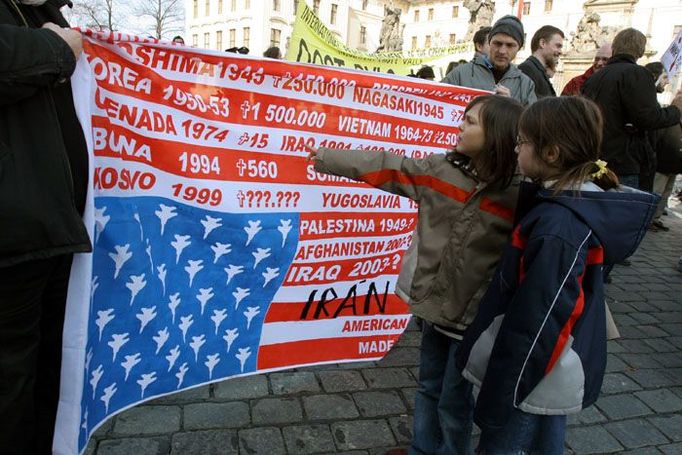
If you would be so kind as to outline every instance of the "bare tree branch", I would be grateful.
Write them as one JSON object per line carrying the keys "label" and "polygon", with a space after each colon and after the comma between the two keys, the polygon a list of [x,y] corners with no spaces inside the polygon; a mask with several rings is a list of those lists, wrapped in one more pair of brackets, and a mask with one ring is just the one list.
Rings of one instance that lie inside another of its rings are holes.
{"label": "bare tree branch", "polygon": [[149,32],[150,30],[156,38],[161,38],[184,30],[184,6],[182,0],[137,0],[136,4],[133,9],[134,13],[140,17],[144,17],[150,20]]}
{"label": "bare tree branch", "polygon": [[114,31],[118,29],[121,18],[125,11],[118,0],[75,0],[71,16],[73,20],[79,24],[91,28]]}

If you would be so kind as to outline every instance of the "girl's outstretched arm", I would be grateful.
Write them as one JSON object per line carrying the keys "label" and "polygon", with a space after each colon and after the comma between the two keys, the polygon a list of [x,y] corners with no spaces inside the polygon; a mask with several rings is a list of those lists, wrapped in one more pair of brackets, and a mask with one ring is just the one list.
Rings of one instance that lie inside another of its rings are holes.
{"label": "girl's outstretched arm", "polygon": [[305,147],[309,153],[308,160],[313,161],[315,168],[318,172],[346,177],[367,183],[375,187],[391,193],[401,195],[417,201],[421,198],[423,191],[433,177],[432,173],[435,160],[443,159],[442,155],[433,155],[424,159],[413,159],[383,151],[354,150]]}

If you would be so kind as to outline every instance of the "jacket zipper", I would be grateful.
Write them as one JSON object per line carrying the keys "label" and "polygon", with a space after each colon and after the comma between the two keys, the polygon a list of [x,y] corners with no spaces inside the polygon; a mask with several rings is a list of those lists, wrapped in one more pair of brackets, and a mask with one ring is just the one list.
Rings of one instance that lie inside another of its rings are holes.
{"label": "jacket zipper", "polygon": [[25,17],[18,6],[15,2],[15,0],[10,0],[10,3],[14,8],[17,12],[21,18],[23,22],[25,27],[29,27],[29,25]]}

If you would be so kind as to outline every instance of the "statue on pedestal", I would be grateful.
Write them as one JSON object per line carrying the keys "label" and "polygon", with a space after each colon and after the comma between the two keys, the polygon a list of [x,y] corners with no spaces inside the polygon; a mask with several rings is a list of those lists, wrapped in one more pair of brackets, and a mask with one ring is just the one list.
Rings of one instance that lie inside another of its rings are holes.
{"label": "statue on pedestal", "polygon": [[401,8],[384,7],[385,14],[380,32],[379,47],[377,48],[377,52],[381,52],[402,51],[402,39],[404,24],[400,24]]}
{"label": "statue on pedestal", "polygon": [[493,0],[464,0],[463,6],[469,10],[470,14],[469,24],[465,41],[471,41],[474,35],[481,27],[490,26],[492,25],[492,20],[494,15],[495,5]]}
{"label": "statue on pedestal", "polygon": [[611,42],[618,31],[616,27],[608,26],[600,26],[601,17],[596,13],[589,13],[587,11],[578,24],[575,32],[571,41],[571,48],[573,52],[579,54],[591,52],[595,50],[603,44],[607,42]]}

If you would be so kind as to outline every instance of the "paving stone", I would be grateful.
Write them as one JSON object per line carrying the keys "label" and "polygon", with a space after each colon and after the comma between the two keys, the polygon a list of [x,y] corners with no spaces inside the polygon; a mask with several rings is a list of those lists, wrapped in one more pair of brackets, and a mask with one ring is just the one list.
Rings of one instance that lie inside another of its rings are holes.
{"label": "paving stone", "polygon": [[343,370],[331,370],[329,371],[322,371],[318,372],[318,376],[325,392],[331,393],[340,392],[362,390],[366,389],[366,385],[364,379],[359,371]]}
{"label": "paving stone", "polygon": [[679,442],[682,441],[682,415],[680,414],[669,416],[658,416],[649,418],[649,421],[661,431],[670,439],[675,442]]}
{"label": "paving stone", "polygon": [[187,430],[197,430],[227,428],[240,428],[250,424],[250,415],[248,403],[242,402],[234,402],[222,403],[206,402],[186,405],[184,408],[184,428]]}
{"label": "paving stone", "polygon": [[251,376],[236,378],[214,384],[214,398],[222,400],[239,400],[257,398],[263,397],[269,395],[267,377],[264,375],[254,375]]}
{"label": "paving stone", "polygon": [[615,452],[623,448],[616,439],[612,436],[601,426],[590,426],[588,427],[575,427],[567,429],[566,438],[566,443],[575,453],[580,455],[585,454]]}
{"label": "paving stone", "polygon": [[682,368],[667,368],[662,370],[666,376],[670,379],[673,386],[682,386]]}
{"label": "paving stone", "polygon": [[654,306],[661,311],[674,311],[679,310],[679,303],[675,299],[655,300],[649,299],[648,303]]}
{"label": "paving stone", "polygon": [[675,385],[673,379],[664,374],[664,370],[652,369],[641,369],[628,372],[626,374],[642,386],[646,388],[650,388],[665,387]]}
{"label": "paving stone", "polygon": [[381,367],[404,366],[413,366],[419,362],[419,348],[413,347],[395,347],[377,364]]}
{"label": "paving stone", "polygon": [[84,453],[83,451],[83,455],[96,455],[97,448],[98,442],[94,439],[90,439],[87,444]]}
{"label": "paving stone", "polygon": [[252,405],[252,413],[253,423],[257,425],[262,424],[297,423],[301,421],[303,417],[301,406],[297,399],[293,398],[266,398],[258,401]]}
{"label": "paving stone", "polygon": [[603,425],[613,436],[617,438],[619,442],[628,448],[636,448],[660,444],[664,444],[668,442],[665,436],[660,432],[650,423],[642,418],[617,422],[611,422]]}
{"label": "paving stone", "polygon": [[682,323],[682,306],[677,302],[677,307],[678,311],[665,312],[657,313],[656,316],[660,321],[667,323]]}
{"label": "paving stone", "polygon": [[661,353],[653,354],[652,357],[659,363],[669,368],[682,367],[682,353],[676,352],[672,352],[670,353]]}
{"label": "paving stone", "polygon": [[360,370],[368,368],[373,368],[377,366],[377,362],[373,362],[370,361],[366,362],[356,362],[337,364],[338,369],[351,369]]}
{"label": "paving stone", "polygon": [[606,368],[605,372],[609,373],[614,372],[618,372],[623,371],[629,369],[629,366],[614,354],[609,354],[607,357],[607,361]]}
{"label": "paving stone", "polygon": [[419,347],[421,344],[421,331],[405,331],[401,336],[398,342],[399,345],[402,346]]}
{"label": "paving stone", "polygon": [[638,384],[628,377],[621,373],[611,373],[605,374],[601,392],[604,394],[613,394],[641,390],[641,388]]}
{"label": "paving stone", "polygon": [[650,354],[636,354],[622,353],[617,355],[626,363],[631,367],[635,369],[652,368],[659,368],[662,366],[656,359],[654,355]]}
{"label": "paving stone", "polygon": [[183,403],[200,402],[209,399],[210,395],[210,385],[203,385],[205,386],[196,387],[192,389],[164,396],[153,400],[147,403],[149,405],[171,405]]}
{"label": "paving stone", "polygon": [[657,324],[662,321],[660,321],[650,313],[633,312],[635,313],[629,313],[628,316],[637,321],[640,325],[644,325]]}
{"label": "paving stone", "polygon": [[351,422],[338,422],[331,425],[332,434],[335,442],[338,449],[343,450],[366,449],[376,447],[386,447],[394,445],[396,443],[388,423],[384,420],[359,420]]}
{"label": "paving stone", "polygon": [[269,427],[255,428],[242,430],[238,433],[240,452],[241,454],[256,455],[276,455],[286,453],[285,448],[280,429]]}
{"label": "paving stone", "polygon": [[638,449],[632,450],[630,450],[623,452],[618,453],[621,455],[660,455],[663,453],[654,447],[647,447],[645,448]]}
{"label": "paving stone", "polygon": [[631,353],[654,353],[654,348],[647,344],[641,339],[634,340],[628,339],[622,339],[624,340],[619,340],[619,344],[624,347],[626,352]]}
{"label": "paving stone", "polygon": [[369,391],[365,392],[357,392],[352,395],[361,413],[364,417],[373,417],[400,414],[406,412],[406,409],[402,399],[396,391]]}
{"label": "paving stone", "polygon": [[407,405],[407,406],[410,411],[414,411],[415,393],[416,395],[417,388],[403,388],[401,390],[404,400]]}
{"label": "paving stone", "polygon": [[124,439],[113,439],[99,442],[97,450],[97,455],[136,455],[140,454],[149,455],[164,455],[168,453],[169,449],[168,441],[162,438],[126,438]]}
{"label": "paving stone", "polygon": [[413,420],[412,416],[404,415],[389,418],[389,423],[396,439],[398,444],[407,445],[411,442],[412,438]]}
{"label": "paving stone", "polygon": [[673,337],[668,337],[666,340],[680,349],[682,349],[682,336],[677,336]]}
{"label": "paving stone", "polygon": [[157,434],[172,433],[180,430],[181,411],[179,406],[139,406],[124,412],[117,416],[114,428],[114,433],[121,435],[136,435]]}
{"label": "paving stone", "polygon": [[636,328],[643,333],[648,337],[651,338],[658,338],[670,336],[667,332],[656,326],[652,325],[641,325]]}
{"label": "paving stone", "polygon": [[574,425],[589,425],[604,422],[608,419],[596,408],[597,407],[593,405],[575,414],[569,414],[567,420],[569,426]]}
{"label": "paving stone", "polygon": [[314,373],[312,372],[285,372],[283,373],[273,373],[269,375],[272,390],[275,395],[286,395],[304,392],[319,392],[320,388]]}
{"label": "paving stone", "polygon": [[666,332],[668,334],[672,336],[682,336],[682,323],[672,323],[670,324],[666,323],[662,323],[664,324],[659,324],[659,328]]}
{"label": "paving stone", "polygon": [[329,426],[327,425],[309,425],[307,426],[297,426],[287,427],[283,429],[284,440],[287,448],[288,454],[310,454],[330,451],[334,451],[335,447]]}
{"label": "paving stone", "polygon": [[619,341],[611,340],[607,342],[607,352],[610,353],[624,353],[629,351],[624,347],[617,342]]}
{"label": "paving stone", "polygon": [[679,397],[669,389],[658,389],[656,390],[651,390],[636,392],[635,395],[658,413],[663,413],[674,412],[682,410],[682,398]]}
{"label": "paving stone", "polygon": [[171,442],[171,455],[184,455],[197,454],[206,455],[238,455],[239,451],[239,443],[236,430],[211,430],[209,431],[200,431],[177,433],[173,435]]}
{"label": "paving stone", "polygon": [[363,369],[362,373],[368,385],[373,388],[385,388],[406,387],[415,385],[415,380],[405,368],[377,368],[375,369]]}
{"label": "paving stone", "polygon": [[415,366],[408,369],[415,381],[418,381],[419,377],[419,366]]}
{"label": "paving stone", "polygon": [[307,417],[311,420],[320,420],[347,419],[354,418],[359,416],[358,410],[351,396],[346,394],[338,394],[336,395],[318,395],[303,397],[303,404]]}
{"label": "paving stone", "polygon": [[664,454],[669,455],[678,455],[682,454],[682,443],[675,443],[677,444],[672,444],[660,446],[658,447]]}
{"label": "paving stone", "polygon": [[106,437],[110,433],[113,428],[115,419],[114,417],[108,419],[97,428],[94,433],[91,434],[91,438],[98,439],[102,439]]}
{"label": "paving stone", "polygon": [[631,317],[630,313],[620,313],[618,314],[614,314],[613,317],[615,322],[618,327],[630,326],[637,325],[639,322],[632,317]]}
{"label": "paving stone", "polygon": [[630,394],[623,394],[621,395],[617,395],[603,396],[599,398],[596,404],[599,409],[608,417],[611,419],[622,419],[647,415],[652,413],[651,409],[641,401],[635,398]]}

